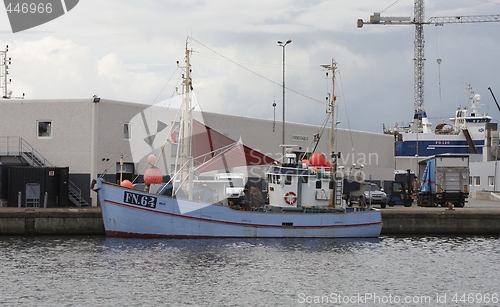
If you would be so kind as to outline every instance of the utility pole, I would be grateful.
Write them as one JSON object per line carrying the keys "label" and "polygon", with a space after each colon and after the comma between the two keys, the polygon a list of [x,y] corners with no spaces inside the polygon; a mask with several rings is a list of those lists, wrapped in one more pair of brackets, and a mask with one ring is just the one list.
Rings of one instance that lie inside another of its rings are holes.
{"label": "utility pole", "polygon": [[285,154],[285,103],[285,53],[285,47],[293,41],[289,39],[289,40],[284,43],[281,41],[277,41],[278,46],[282,47],[283,52],[282,53],[282,59],[283,63],[282,67],[283,71],[282,76],[283,77],[282,84],[282,101],[283,105],[282,116],[282,126],[283,124],[282,131],[282,158],[284,162]]}

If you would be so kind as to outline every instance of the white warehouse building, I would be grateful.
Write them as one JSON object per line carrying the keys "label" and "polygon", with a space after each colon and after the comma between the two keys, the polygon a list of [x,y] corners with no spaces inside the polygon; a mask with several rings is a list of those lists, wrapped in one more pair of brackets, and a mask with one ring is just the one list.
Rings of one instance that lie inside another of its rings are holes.
{"label": "white warehouse building", "polygon": [[[134,162],[132,142],[144,142],[145,138],[155,137],[161,127],[146,127],[147,134],[133,134],[144,129],[133,122],[133,118],[141,118],[146,121],[148,105],[110,100],[95,97],[87,99],[30,100],[26,99],[2,99],[0,109],[1,130],[0,135],[0,193],[0,198],[5,198],[6,188],[7,168],[11,165],[35,164],[39,166],[46,165],[69,168],[69,176],[70,186],[80,190],[82,198],[89,203],[95,204],[96,195],[90,189],[91,181],[98,176],[105,175],[107,180],[116,181],[120,168],[119,161],[123,159],[122,172],[134,179],[147,167],[146,159]],[[341,152],[339,164],[348,168],[354,165],[363,166],[362,171],[366,179],[379,180],[392,180],[394,172],[394,140],[392,135],[337,129],[335,136],[335,152]],[[241,138],[245,145],[277,160],[282,157],[282,122],[276,121],[203,112],[203,117],[205,125],[225,136],[236,141]],[[285,145],[293,145],[295,151],[310,151],[314,146],[313,142],[319,133],[320,126],[291,123],[286,123]],[[326,129],[318,143],[316,151],[327,154],[330,129]],[[265,165],[248,175],[263,177]],[[167,121],[161,124],[166,127],[176,124]]]}

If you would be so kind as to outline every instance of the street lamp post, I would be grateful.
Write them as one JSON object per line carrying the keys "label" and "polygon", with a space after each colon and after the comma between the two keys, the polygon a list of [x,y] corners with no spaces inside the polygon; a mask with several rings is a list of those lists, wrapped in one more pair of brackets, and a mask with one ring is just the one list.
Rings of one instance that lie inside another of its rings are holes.
{"label": "street lamp post", "polygon": [[282,152],[283,158],[284,160],[285,152],[285,101],[285,46],[292,42],[293,41],[289,39],[284,43],[281,41],[277,41],[278,46],[282,47],[282,51],[283,69],[283,76],[282,94],[283,112],[282,117],[283,121],[282,134]]}

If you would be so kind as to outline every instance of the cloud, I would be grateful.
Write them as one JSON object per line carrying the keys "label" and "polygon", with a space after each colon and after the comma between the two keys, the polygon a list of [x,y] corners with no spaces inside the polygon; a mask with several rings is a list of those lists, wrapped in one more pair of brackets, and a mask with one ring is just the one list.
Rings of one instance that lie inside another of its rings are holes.
{"label": "cloud", "polygon": [[[351,2],[318,0],[312,1],[233,1],[230,5],[221,0],[162,1],[114,0],[104,1],[89,0],[81,2],[67,15],[21,34],[3,34],[0,43],[9,44],[13,61],[10,70],[14,95],[26,92],[28,98],[84,98],[97,94],[103,98],[150,104],[170,98],[179,84],[180,71],[175,61],[182,61],[187,37],[192,36],[188,46],[193,49],[193,84],[203,110],[233,115],[272,119],[276,110],[276,120],[281,120],[282,48],[276,45],[277,40],[294,40],[286,49],[286,120],[319,125],[324,120],[324,101],[330,85],[320,64],[329,64],[333,58],[337,61],[340,73],[335,91],[338,97],[340,128],[380,132],[382,125],[411,120],[413,113],[413,52],[414,26],[395,26],[367,25],[360,29],[355,28],[358,17],[367,20],[376,10],[387,16],[412,16],[413,2],[375,2],[366,0]],[[449,117],[459,103],[468,102],[464,82],[470,83],[478,93],[482,94],[485,111],[496,112],[486,91],[487,87],[500,88],[495,82],[500,66],[500,44],[495,40],[500,23],[424,26],[426,47],[425,80],[425,107],[430,117]],[[495,1],[459,1],[447,3],[427,1],[425,16],[470,15],[500,13],[500,5]],[[443,60],[439,68],[436,62],[438,57]]]}
{"label": "cloud", "polygon": [[118,80],[125,78],[127,73],[125,68],[123,64],[114,53],[110,53],[102,58],[102,59],[98,61],[98,71],[99,75],[104,77],[117,79]]}

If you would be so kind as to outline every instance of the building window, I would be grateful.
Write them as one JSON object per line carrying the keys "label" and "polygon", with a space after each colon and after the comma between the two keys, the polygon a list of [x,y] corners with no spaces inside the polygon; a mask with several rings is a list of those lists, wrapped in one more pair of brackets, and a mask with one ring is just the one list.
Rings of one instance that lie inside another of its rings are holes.
{"label": "building window", "polygon": [[37,125],[38,138],[51,138],[52,136],[52,122],[50,121],[39,121],[38,120]]}
{"label": "building window", "polygon": [[124,139],[126,140],[130,140],[131,138],[131,124],[129,123],[124,123],[123,127],[124,135]]}
{"label": "building window", "polygon": [[476,186],[480,186],[480,177],[478,176],[474,176],[474,185]]}
{"label": "building window", "polygon": [[488,185],[491,187],[495,186],[494,185],[495,177],[493,176],[488,176]]}

